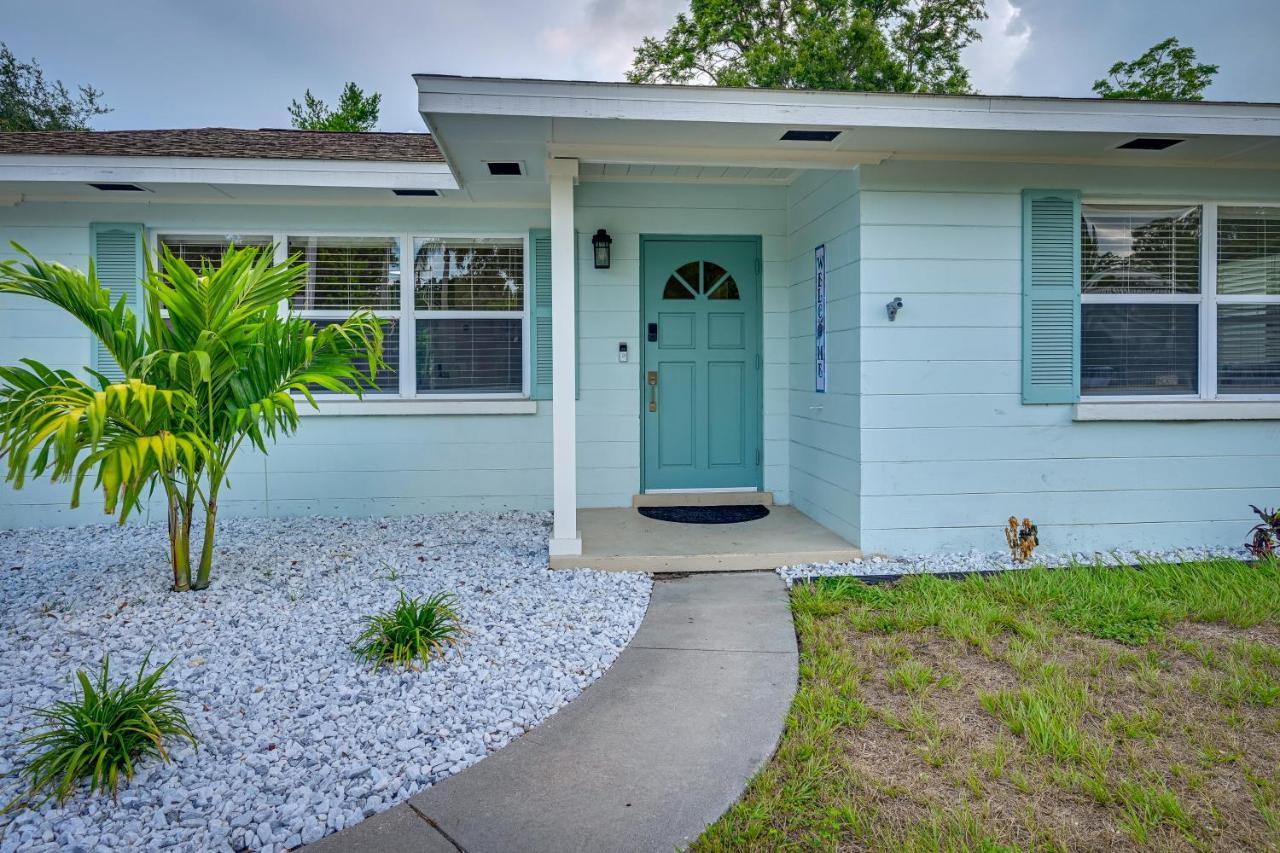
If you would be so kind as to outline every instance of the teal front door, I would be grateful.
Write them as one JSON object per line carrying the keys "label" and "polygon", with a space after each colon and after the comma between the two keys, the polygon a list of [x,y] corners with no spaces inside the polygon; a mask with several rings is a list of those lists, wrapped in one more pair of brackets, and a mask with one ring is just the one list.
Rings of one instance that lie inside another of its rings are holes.
{"label": "teal front door", "polygon": [[642,238],[643,321],[642,326],[643,367],[641,377],[643,436],[643,487],[646,491],[689,489],[758,489],[761,485],[761,372],[760,241],[755,238],[649,238]]}

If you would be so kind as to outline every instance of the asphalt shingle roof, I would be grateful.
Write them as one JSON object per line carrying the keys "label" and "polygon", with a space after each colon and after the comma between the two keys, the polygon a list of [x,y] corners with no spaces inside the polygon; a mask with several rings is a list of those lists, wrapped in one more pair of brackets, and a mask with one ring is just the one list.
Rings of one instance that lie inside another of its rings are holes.
{"label": "asphalt shingle roof", "polygon": [[429,133],[355,133],[265,129],[203,128],[199,129],[157,130],[14,132],[0,133],[0,154],[47,155],[139,156],[305,160],[332,160],[443,163],[444,158]]}

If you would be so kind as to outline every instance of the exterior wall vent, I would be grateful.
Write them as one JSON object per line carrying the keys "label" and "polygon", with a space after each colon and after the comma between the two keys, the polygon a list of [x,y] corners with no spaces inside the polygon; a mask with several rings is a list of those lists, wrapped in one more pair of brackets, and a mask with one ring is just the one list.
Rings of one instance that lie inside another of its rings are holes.
{"label": "exterior wall vent", "polygon": [[834,140],[842,133],[838,130],[789,129],[780,137],[781,141],[822,142],[830,142]]}
{"label": "exterior wall vent", "polygon": [[515,161],[486,161],[487,168],[491,176],[520,176],[524,174],[523,163]]}
{"label": "exterior wall vent", "polygon": [[1164,150],[1185,141],[1185,139],[1175,138],[1136,137],[1116,147],[1120,150],[1140,150],[1157,151]]}

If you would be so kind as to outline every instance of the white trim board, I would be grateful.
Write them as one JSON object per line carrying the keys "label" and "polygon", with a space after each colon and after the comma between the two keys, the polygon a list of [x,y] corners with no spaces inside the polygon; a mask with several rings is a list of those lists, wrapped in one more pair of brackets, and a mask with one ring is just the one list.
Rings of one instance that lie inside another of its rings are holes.
{"label": "white trim board", "polygon": [[1170,102],[1022,97],[915,95],[875,93],[723,88],[691,85],[664,85],[468,77],[416,74],[421,113],[713,122],[812,126],[921,128],[1239,136],[1280,136],[1280,105],[1209,102]]}
{"label": "white trim board", "polygon": [[537,401],[523,399],[497,400],[483,400],[378,399],[368,398],[361,400],[336,400],[317,398],[320,408],[315,410],[302,397],[295,397],[299,417],[349,416],[458,415],[532,415],[537,413]]}
{"label": "white trim board", "polygon": [[183,183],[348,188],[425,189],[459,189],[459,185],[446,163],[280,159],[60,155],[0,155],[0,181],[152,183]]}
{"label": "white trim board", "polygon": [[1073,421],[1204,421],[1227,420],[1280,420],[1280,402],[1241,402],[1216,400],[1211,401],[1161,402],[1081,402],[1074,405]]}

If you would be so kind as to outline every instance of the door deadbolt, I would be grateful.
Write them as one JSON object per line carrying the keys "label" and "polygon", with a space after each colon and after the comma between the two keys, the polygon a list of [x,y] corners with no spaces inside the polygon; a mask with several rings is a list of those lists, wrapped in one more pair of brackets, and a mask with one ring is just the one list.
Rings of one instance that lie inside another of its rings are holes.
{"label": "door deadbolt", "polygon": [[656,400],[656,387],[658,383],[658,371],[647,371],[647,381],[650,391],[650,398],[648,406],[649,413],[656,412],[657,407]]}

